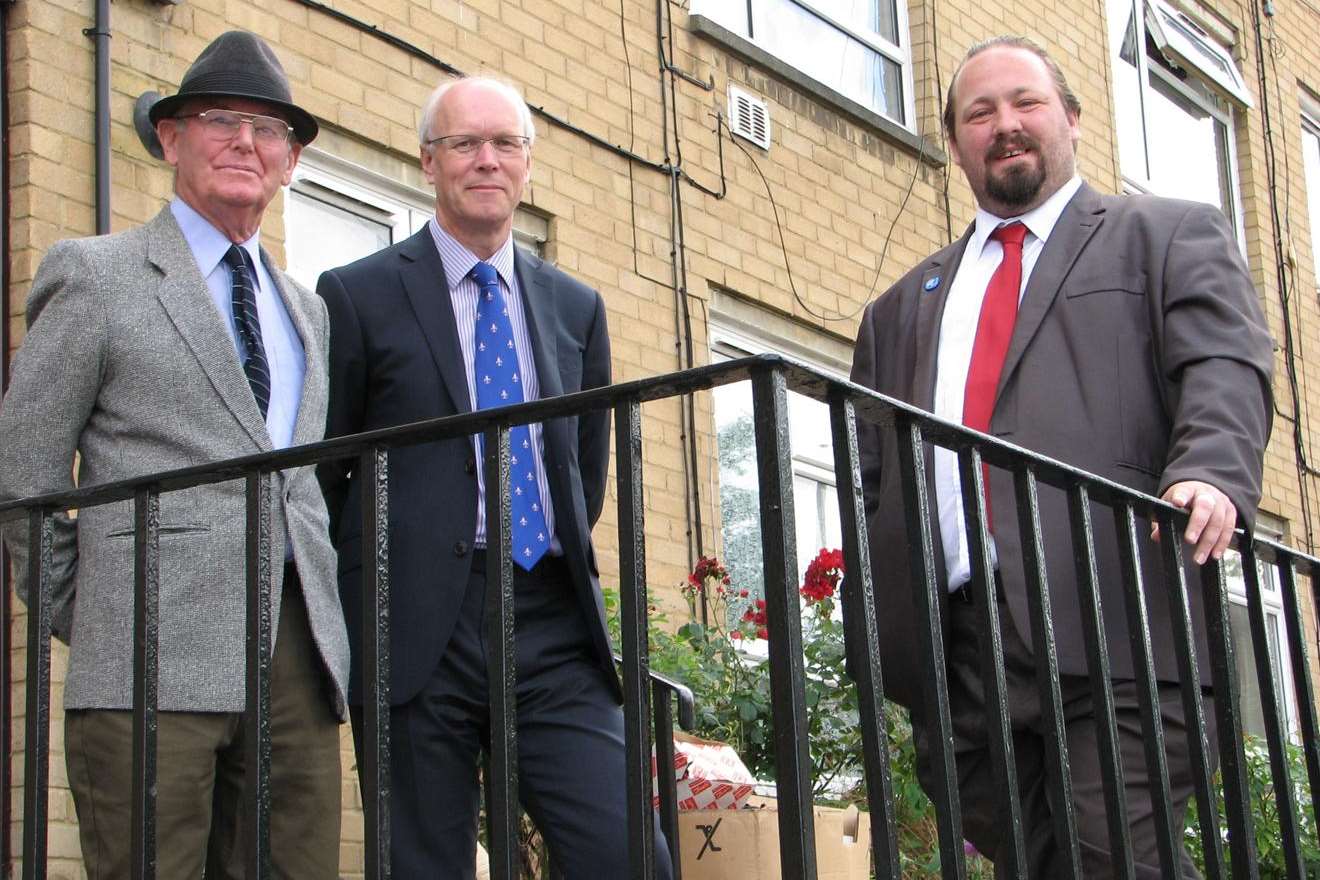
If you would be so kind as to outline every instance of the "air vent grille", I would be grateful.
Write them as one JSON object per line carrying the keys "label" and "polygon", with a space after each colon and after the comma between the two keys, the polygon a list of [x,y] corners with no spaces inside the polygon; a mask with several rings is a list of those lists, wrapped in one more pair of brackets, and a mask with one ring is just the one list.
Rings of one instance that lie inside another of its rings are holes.
{"label": "air vent grille", "polygon": [[770,146],[770,116],[767,102],[738,87],[729,85],[729,105],[730,125],[733,133],[750,141],[763,149],[768,150]]}

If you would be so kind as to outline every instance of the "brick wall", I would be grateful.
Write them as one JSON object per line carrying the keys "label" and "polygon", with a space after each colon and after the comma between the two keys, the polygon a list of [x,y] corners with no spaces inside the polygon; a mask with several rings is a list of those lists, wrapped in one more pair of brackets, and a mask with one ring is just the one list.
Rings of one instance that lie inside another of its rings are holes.
{"label": "brick wall", "polygon": [[[694,363],[708,361],[708,320],[715,290],[758,304],[768,315],[819,330],[823,339],[852,340],[863,304],[968,223],[974,203],[959,171],[946,163],[938,120],[943,89],[967,45],[990,34],[1023,29],[1054,51],[1084,102],[1080,172],[1102,191],[1120,189],[1103,4],[1095,0],[915,2],[908,8],[917,132],[928,140],[922,151],[690,29],[685,10],[673,6],[672,64],[715,86],[711,92],[679,79],[673,93],[676,126],[664,117],[654,0],[595,3],[585,0],[336,0],[333,6],[468,72],[495,71],[523,87],[531,104],[656,163],[681,157],[687,176],[725,194],[720,199],[680,182]],[[442,74],[433,64],[293,0],[191,0],[178,6],[123,0],[112,11],[113,227],[120,230],[149,219],[172,191],[168,168],[146,155],[130,125],[133,100],[147,88],[173,93],[187,65],[214,36],[231,27],[250,28],[273,44],[291,76],[296,99],[328,126],[393,160],[415,158],[418,107]],[[685,364],[671,261],[669,177],[592,143],[579,134],[540,118],[528,205],[551,219],[547,256],[604,293],[611,323],[615,377],[625,380],[678,369]],[[22,340],[22,304],[40,256],[57,239],[93,232],[92,61],[87,0],[28,0],[8,11],[12,273],[6,311],[15,346]],[[1248,257],[1276,336],[1283,337],[1261,106],[1268,102],[1279,173],[1274,188],[1294,261],[1288,268],[1296,347],[1305,356],[1317,350],[1316,284],[1299,150],[1300,89],[1320,90],[1320,11],[1311,0],[1279,0],[1263,95],[1249,6],[1218,0],[1199,7],[1230,36],[1256,106],[1240,116],[1236,149]],[[689,466],[701,490],[702,547],[717,549],[718,509],[710,400],[696,401],[697,462],[684,462],[684,416],[676,400],[644,407],[648,554],[655,600],[675,614],[682,604],[673,590],[690,563]],[[1263,508],[1287,523],[1287,540],[1297,543],[1307,535],[1292,437],[1293,405],[1281,384]],[[770,152],[724,144],[722,183],[714,113],[723,111],[729,82],[768,99],[775,141]],[[61,712],[54,712],[50,853],[52,877],[80,877],[74,814],[64,785]],[[343,874],[360,875],[362,830],[350,743],[345,729]],[[617,569],[614,490],[596,535],[606,583]],[[1320,402],[1320,379],[1303,358],[1297,365],[1303,420]],[[268,213],[263,241],[282,255],[282,198]],[[14,651],[16,721],[23,722],[23,650]],[[24,643],[24,608],[15,602],[14,640]],[[56,649],[56,703],[64,654]],[[21,818],[21,790],[14,791],[15,816]]]}

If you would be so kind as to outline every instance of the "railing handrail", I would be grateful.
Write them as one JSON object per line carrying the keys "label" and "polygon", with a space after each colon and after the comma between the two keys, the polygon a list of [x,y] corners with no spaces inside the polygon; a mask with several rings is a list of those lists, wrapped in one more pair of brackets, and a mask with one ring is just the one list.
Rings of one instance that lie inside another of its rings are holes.
{"label": "railing handrail", "polygon": [[[777,353],[765,353],[714,364],[519,404],[420,421],[296,446],[65,491],[0,502],[0,523],[21,518],[31,509],[66,510],[131,500],[140,489],[168,492],[242,478],[254,470],[277,471],[348,458],[374,448],[394,448],[478,434],[492,427],[524,424],[609,408],[629,399],[644,402],[708,389],[752,378],[753,373],[777,369],[784,374],[788,389],[826,404],[835,393],[852,398],[857,414],[878,425],[888,425],[899,413],[921,428],[925,440],[953,450],[976,446],[987,464],[1008,467],[1026,460],[1039,483],[1062,489],[1084,483],[1092,499],[1115,507],[1129,503],[1137,514],[1153,518],[1160,510],[1185,520],[1189,513],[1163,500],[1015,444],[938,417],[919,407],[823,372],[807,364]],[[1304,575],[1320,575],[1320,558],[1276,541],[1254,535],[1255,551],[1269,562],[1287,561]],[[1240,548],[1245,532],[1237,528],[1231,546]]]}

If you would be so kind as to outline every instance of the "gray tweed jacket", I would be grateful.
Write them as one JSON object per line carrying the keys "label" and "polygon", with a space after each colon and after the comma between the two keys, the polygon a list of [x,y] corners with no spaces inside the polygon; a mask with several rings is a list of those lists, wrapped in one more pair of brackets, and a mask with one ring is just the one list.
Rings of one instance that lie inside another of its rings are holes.
{"label": "gray tweed jacket", "polygon": [[[221,317],[171,211],[164,209],[145,226],[103,237],[62,241],[51,248],[38,269],[27,306],[28,334],[14,361],[11,385],[0,408],[0,498],[7,499],[72,489],[75,452],[80,453],[77,484],[85,486],[270,450],[271,441]],[[245,700],[244,482],[233,481],[161,495],[159,707],[166,710],[242,711]],[[133,537],[130,502],[84,509],[76,518],[57,517],[52,585],[55,635],[70,644],[65,708],[129,708],[132,691]],[[278,621],[286,535],[302,582],[314,641],[333,680],[335,709],[343,717],[349,655],[325,505],[312,468],[298,468],[272,481],[274,612]],[[328,327],[325,307],[319,298],[287,278],[265,258],[305,348],[306,374],[293,440],[300,445],[322,439],[326,415]],[[11,522],[4,533],[16,561],[19,595],[26,600],[26,527]]]}

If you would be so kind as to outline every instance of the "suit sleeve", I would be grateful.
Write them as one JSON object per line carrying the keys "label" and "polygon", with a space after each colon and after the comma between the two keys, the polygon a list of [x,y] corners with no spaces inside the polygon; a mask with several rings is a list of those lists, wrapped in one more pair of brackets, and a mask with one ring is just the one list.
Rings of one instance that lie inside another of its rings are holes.
{"label": "suit sleeve", "polygon": [[1168,456],[1160,482],[1160,493],[1174,483],[1192,478],[1218,487],[1235,503],[1241,524],[1252,526],[1261,494],[1263,452],[1269,436],[1272,419],[1272,345],[1259,300],[1222,212],[1207,206],[1195,206],[1184,215],[1173,234],[1164,269],[1165,288],[1162,309],[1161,357],[1172,424]]}
{"label": "suit sleeve", "polygon": [[[336,272],[332,270],[321,274],[316,290],[325,303],[329,318],[329,387],[326,430],[327,439],[361,432],[363,426],[366,388],[365,352],[361,328],[355,306]],[[351,457],[318,465],[317,473],[326,501],[330,519],[330,533],[333,541],[338,534],[340,518],[349,489],[349,481],[355,462]]]}
{"label": "suit sleeve", "polygon": [[[603,509],[609,464],[610,409],[600,409],[580,415],[578,423],[579,464],[589,525],[593,528]],[[611,384],[611,357],[605,306],[602,298],[596,293],[594,312],[583,357],[582,389],[586,390]]]}
{"label": "suit sleeve", "polygon": [[[27,304],[27,335],[13,362],[13,375],[0,412],[0,501],[74,489],[73,464],[81,434],[95,405],[106,367],[108,323],[104,305],[98,293],[97,271],[78,242],[65,241],[52,248],[38,269]],[[70,637],[78,560],[77,522],[62,511],[53,516],[54,540],[50,578],[53,633],[66,643]],[[14,557],[17,594],[27,603],[28,524],[26,518],[5,523],[4,536]]]}
{"label": "suit sleeve", "polygon": [[[868,522],[877,509],[882,465],[881,459],[879,429],[873,422],[859,419],[857,423],[859,458],[866,515]],[[859,327],[850,379],[855,383],[878,391],[878,378],[876,372],[877,355],[874,326],[876,305],[872,303],[866,310]]]}

